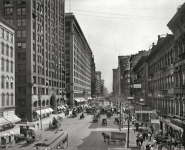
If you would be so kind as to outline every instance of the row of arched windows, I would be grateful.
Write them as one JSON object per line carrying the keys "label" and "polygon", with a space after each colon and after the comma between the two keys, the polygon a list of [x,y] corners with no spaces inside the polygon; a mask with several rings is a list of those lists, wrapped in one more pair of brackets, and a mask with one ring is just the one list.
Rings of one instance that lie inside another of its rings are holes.
{"label": "row of arched windows", "polygon": [[[3,57],[1,60],[1,71],[4,71],[9,72],[9,70],[12,74],[13,72],[13,61],[9,61],[7,58],[6,61]],[[6,69],[5,70],[5,68],[6,68]]]}
{"label": "row of arched windows", "polygon": [[[9,56],[7,57],[11,56],[9,57],[13,58],[13,52],[14,54],[13,49],[13,47],[8,45],[9,44],[6,45],[2,42],[0,46],[1,46],[1,54],[4,55]],[[5,53],[5,51],[6,51],[6,52]]]}
{"label": "row of arched windows", "polygon": [[7,75],[7,77],[3,76],[1,78],[1,88],[4,89],[13,89],[13,88],[14,83],[13,85],[14,81],[13,77],[10,77],[10,79]]}
{"label": "row of arched windows", "polygon": [[6,93],[7,94],[2,93],[1,96],[1,106],[10,106],[14,105],[14,96],[12,92],[12,94]]}

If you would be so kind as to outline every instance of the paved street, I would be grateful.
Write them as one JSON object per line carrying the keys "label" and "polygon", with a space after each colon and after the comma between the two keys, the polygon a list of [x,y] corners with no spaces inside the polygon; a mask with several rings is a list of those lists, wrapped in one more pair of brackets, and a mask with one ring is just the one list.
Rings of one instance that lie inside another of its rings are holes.
{"label": "paved street", "polygon": [[[61,129],[62,127],[63,131],[67,132],[69,136],[69,145],[68,150],[106,150],[109,148],[125,148],[126,145],[122,144],[118,144],[112,143],[110,145],[106,142],[104,142],[104,140],[102,136],[102,132],[104,132],[108,134],[112,131],[128,133],[127,132],[127,125],[124,125],[121,131],[119,129],[119,128],[118,124],[114,124],[114,116],[111,116],[113,117],[107,119],[107,126],[102,126],[101,123],[101,119],[106,116],[102,115],[98,122],[99,123],[92,123],[92,115],[85,115],[85,119],[79,119],[79,113],[77,118],[65,118],[61,124]],[[130,126],[130,144],[135,146],[136,142],[136,135],[133,131],[132,126]],[[43,132],[45,132],[45,130],[48,126],[49,121],[51,121],[52,117],[57,115],[53,115],[49,118],[47,118],[43,120]],[[26,149],[27,147],[24,142],[23,146],[22,144],[17,145],[10,149],[14,150],[18,149],[21,147],[22,150]],[[11,130],[16,133],[19,132],[19,128],[15,128]],[[144,144],[145,146],[147,142],[145,140]]]}

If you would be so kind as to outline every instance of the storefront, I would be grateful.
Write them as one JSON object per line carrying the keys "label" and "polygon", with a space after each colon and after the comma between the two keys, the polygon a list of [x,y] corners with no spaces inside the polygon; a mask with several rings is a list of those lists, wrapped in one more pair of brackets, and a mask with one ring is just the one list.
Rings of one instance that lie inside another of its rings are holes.
{"label": "storefront", "polygon": [[176,140],[179,140],[180,141],[182,137],[183,129],[182,128],[178,126],[173,123],[172,119],[165,119],[165,129],[168,134],[169,132],[170,137]]}
{"label": "storefront", "polygon": [[21,122],[21,119],[15,115],[15,111],[13,110],[6,110],[2,112],[1,111],[0,122],[0,130],[8,129],[14,127],[15,123],[19,122],[20,120]]}
{"label": "storefront", "polygon": [[11,144],[9,143],[14,143],[15,141],[14,137],[14,133],[11,131],[4,133],[0,135],[0,146],[2,147],[4,145]]}
{"label": "storefront", "polygon": [[136,115],[136,119],[139,121],[141,121],[148,122],[150,118],[150,114],[154,113],[152,112],[154,111],[151,111],[149,107],[147,107],[149,106],[142,103],[135,102],[134,105],[134,111]]}
{"label": "storefront", "polygon": [[82,97],[80,98],[75,98],[75,105],[78,106],[83,105],[88,101],[86,100]]}
{"label": "storefront", "polygon": [[35,111],[37,114],[37,120],[41,114],[41,118],[49,117],[50,115],[50,113],[51,115],[54,110],[52,108],[48,108],[46,109],[37,110]]}

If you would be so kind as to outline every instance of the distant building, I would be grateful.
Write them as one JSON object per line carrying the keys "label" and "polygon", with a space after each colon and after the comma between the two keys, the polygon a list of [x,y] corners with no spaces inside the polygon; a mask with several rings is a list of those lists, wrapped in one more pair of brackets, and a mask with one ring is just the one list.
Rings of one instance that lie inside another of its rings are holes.
{"label": "distant building", "polygon": [[96,73],[96,68],[94,60],[94,56],[92,56],[91,61],[91,98],[94,98],[96,95],[95,90],[96,92],[95,88],[96,90],[95,85],[95,80],[96,82],[95,77],[96,79],[95,75],[96,77],[95,71]]}
{"label": "distant building", "polygon": [[147,51],[144,50],[140,51],[136,54],[131,55],[129,62],[130,60],[130,99],[133,103],[134,99],[135,101],[134,96],[135,92],[134,89],[135,91],[134,86],[134,81],[136,78],[136,74],[133,73],[133,69],[142,56],[148,56],[150,51]]}
{"label": "distant building", "polygon": [[119,95],[121,99],[122,97],[122,100],[127,100],[128,95],[129,97],[130,91],[130,74],[129,76],[130,72],[129,73],[130,69],[130,61],[129,63],[130,56],[118,56],[118,73],[119,79],[118,77],[119,83]]}
{"label": "distant building", "polygon": [[101,72],[100,71],[96,71],[95,80],[95,93],[96,97],[102,96],[101,95]]}
{"label": "distant building", "polygon": [[105,80],[102,79],[101,82],[101,96],[104,96],[104,84]]}
{"label": "distant building", "polygon": [[112,69],[113,71],[113,88],[112,86],[113,90],[113,97],[118,97],[119,95],[119,82],[118,75],[119,77],[118,73],[118,69]]}
{"label": "distant building", "polygon": [[21,120],[21,119],[16,116],[15,113],[15,107],[16,109],[15,102],[15,30],[16,28],[1,17],[0,18],[0,45],[1,49],[0,56],[0,62],[1,66],[0,71],[0,79],[1,77],[0,84],[0,131],[13,126],[13,124]]}
{"label": "distant building", "polygon": [[68,104],[72,106],[77,105],[84,103],[88,100],[88,97],[91,97],[91,63],[93,55],[90,47],[77,20],[73,13],[66,13],[65,16],[65,41],[66,61],[66,93],[68,101]]}

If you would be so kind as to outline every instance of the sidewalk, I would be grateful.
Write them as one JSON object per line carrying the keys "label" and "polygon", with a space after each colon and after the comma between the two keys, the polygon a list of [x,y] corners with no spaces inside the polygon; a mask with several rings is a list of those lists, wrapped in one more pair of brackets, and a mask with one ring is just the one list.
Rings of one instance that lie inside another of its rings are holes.
{"label": "sidewalk", "polygon": [[[46,129],[49,125],[49,122],[52,121],[53,117],[57,117],[59,115],[61,117],[65,118],[66,117],[64,113],[60,113],[62,114],[51,114],[50,117],[45,118],[41,119],[42,123],[42,129]],[[11,131],[15,134],[20,133],[20,125],[26,125],[24,124],[16,124],[14,128],[3,131],[0,132],[0,134],[6,133],[10,131]],[[38,129],[37,123],[39,123],[39,130],[41,128],[40,124],[40,120],[38,120],[33,122],[29,122],[27,123],[34,124],[35,124],[35,129]]]}
{"label": "sidewalk", "polygon": [[[139,132],[135,132],[134,134],[134,129],[133,131],[134,125],[130,125],[129,128],[129,136],[130,146],[136,146],[137,144],[136,145],[136,140],[137,138],[136,137],[138,133]],[[144,149],[146,149],[146,145],[148,144],[152,144],[154,138],[154,134],[151,139],[151,141],[145,140],[144,142],[143,140],[143,145]],[[122,126],[124,127],[120,129],[123,130],[123,129],[128,127],[128,122],[124,122],[126,123]]]}

